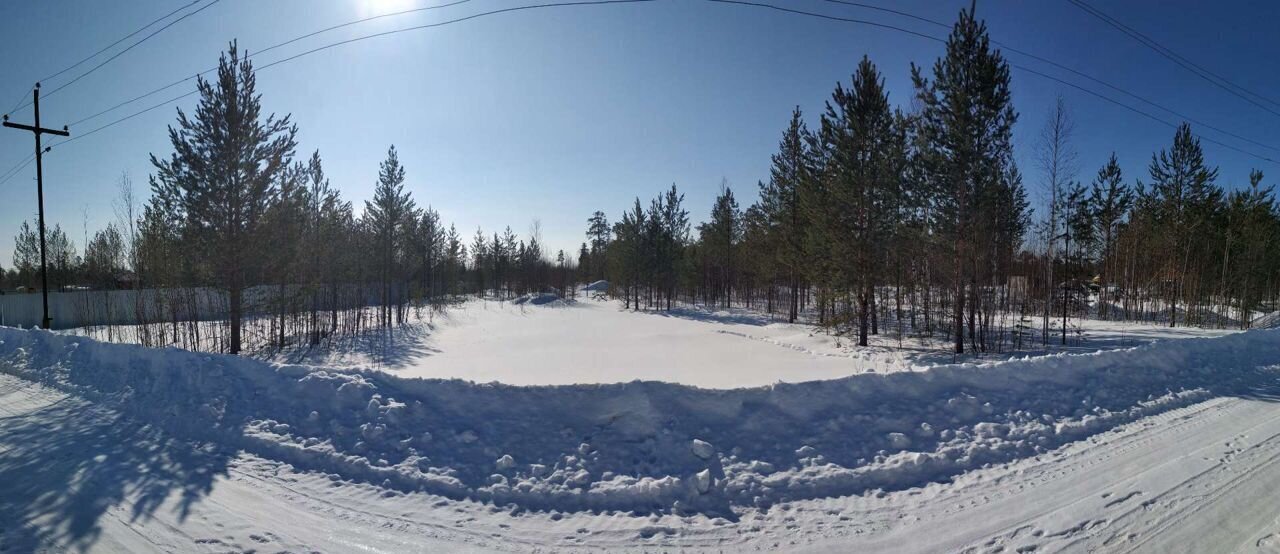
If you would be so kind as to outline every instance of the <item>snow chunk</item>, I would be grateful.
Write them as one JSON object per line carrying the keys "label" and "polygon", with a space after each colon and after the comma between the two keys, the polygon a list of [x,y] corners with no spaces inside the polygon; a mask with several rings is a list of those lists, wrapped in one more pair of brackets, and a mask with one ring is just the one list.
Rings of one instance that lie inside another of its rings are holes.
{"label": "snow chunk", "polygon": [[902,433],[895,432],[887,434],[891,447],[898,449],[904,449],[911,446],[911,439]]}
{"label": "snow chunk", "polygon": [[705,441],[698,439],[693,439],[691,445],[691,450],[694,455],[701,459],[706,460],[710,459],[715,453],[715,447],[711,444]]}
{"label": "snow chunk", "polygon": [[700,494],[705,494],[709,491],[713,481],[713,478],[709,469],[705,469],[695,474],[695,484],[697,489]]}
{"label": "snow chunk", "polygon": [[1008,435],[1009,429],[1007,425],[1000,424],[989,422],[980,422],[974,426],[974,432],[977,437],[982,438],[1001,438]]}
{"label": "snow chunk", "polygon": [[499,471],[505,471],[510,469],[515,466],[515,462],[513,458],[509,454],[505,454],[495,461],[495,465]]}

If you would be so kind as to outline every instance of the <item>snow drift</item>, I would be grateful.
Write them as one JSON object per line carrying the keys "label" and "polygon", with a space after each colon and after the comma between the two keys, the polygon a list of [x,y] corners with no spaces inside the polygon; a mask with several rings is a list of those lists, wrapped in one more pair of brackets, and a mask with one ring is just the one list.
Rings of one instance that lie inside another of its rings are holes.
{"label": "snow drift", "polygon": [[376,371],[345,371],[269,363],[235,357],[111,344],[35,330],[0,329],[0,371],[117,405],[124,412],[186,438],[217,442],[344,479],[539,510],[626,510],[640,512],[700,512],[732,517],[734,507],[910,487],[945,479],[968,469],[1034,455],[1141,418],[1217,395],[1252,394],[1275,384],[1280,356],[1280,331],[1257,330],[1215,339],[1189,339],[1102,353],[1024,358],[995,363],[940,366],[925,372],[875,375],[747,389],[710,390],[657,382],[535,387],[400,378]]}
{"label": "snow drift", "polygon": [[1271,329],[1280,328],[1280,309],[1258,317],[1250,323],[1251,328],[1262,329]]}

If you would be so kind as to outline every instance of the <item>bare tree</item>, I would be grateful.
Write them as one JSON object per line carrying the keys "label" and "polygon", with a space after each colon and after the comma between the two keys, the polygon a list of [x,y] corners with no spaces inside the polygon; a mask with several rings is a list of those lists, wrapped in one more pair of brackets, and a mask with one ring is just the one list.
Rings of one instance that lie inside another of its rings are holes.
{"label": "bare tree", "polygon": [[[1042,173],[1044,188],[1042,192],[1046,206],[1045,219],[1041,223],[1041,237],[1044,249],[1045,302],[1043,308],[1042,342],[1048,344],[1051,305],[1055,291],[1059,288],[1054,281],[1054,261],[1057,255],[1056,244],[1063,236],[1061,222],[1066,189],[1075,178],[1079,170],[1078,156],[1072,144],[1074,124],[1063,98],[1059,96],[1050,110],[1036,146],[1036,161]],[[1065,306],[1067,294],[1063,290],[1063,301]],[[1064,338],[1065,342],[1065,324],[1064,320]]]}

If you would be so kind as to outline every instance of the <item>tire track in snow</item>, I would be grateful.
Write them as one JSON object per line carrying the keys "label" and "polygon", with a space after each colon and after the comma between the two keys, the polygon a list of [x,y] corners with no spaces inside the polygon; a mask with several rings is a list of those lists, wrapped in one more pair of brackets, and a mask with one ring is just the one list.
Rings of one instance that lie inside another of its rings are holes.
{"label": "tire track in snow", "polygon": [[[1184,523],[1191,517],[1211,509],[1229,495],[1233,497],[1240,487],[1250,485],[1259,474],[1270,473],[1280,464],[1280,430],[1242,450],[1230,454],[1202,472],[1176,484],[1157,496],[1126,512],[1125,516],[1139,514],[1139,508],[1145,509],[1159,504],[1164,500],[1179,500],[1194,499],[1194,502],[1178,502],[1166,517],[1146,521],[1156,526],[1140,534],[1142,539],[1131,543],[1130,548],[1125,552],[1135,552],[1177,525]],[[1280,410],[1274,410],[1271,417],[1240,432],[1237,437],[1248,434],[1261,427],[1280,423]],[[1241,471],[1235,469],[1236,463],[1247,459],[1251,460],[1261,458]],[[1208,450],[1220,448],[1216,442],[1190,452],[1189,456]],[[1193,495],[1188,492],[1202,483],[1208,493],[1201,495]],[[1235,473],[1224,481],[1220,481],[1224,473]],[[1249,456],[1239,455],[1246,453],[1253,455]]]}
{"label": "tire track in snow", "polygon": [[[1163,414],[1160,419],[1174,419],[1174,426],[1162,426],[1156,421],[1153,433],[1142,432],[1154,428],[1150,424],[1128,436],[1137,439],[1126,441],[1120,448],[1113,448],[1115,441],[1104,441],[1075,456],[1101,448],[1100,454],[1057,469],[1055,480],[1082,469],[1092,468],[1122,454],[1136,450],[1145,455],[1138,459],[1120,456],[1123,465],[1116,467],[1099,467],[1108,474],[1141,465],[1142,470],[1118,480],[1103,481],[1100,486],[1085,488],[1080,484],[1071,487],[1070,493],[1075,499],[1070,502],[1052,505],[991,536],[988,540],[971,543],[964,551],[974,552],[984,549],[1044,548],[1052,542],[1048,539],[1070,540],[1058,549],[1073,550],[1098,539],[1103,531],[1115,529],[1117,520],[1145,513],[1160,500],[1187,488],[1191,482],[1224,469],[1224,464],[1218,463],[1174,484],[1160,485],[1159,478],[1162,473],[1176,473],[1179,464],[1206,451],[1220,447],[1219,436],[1202,437],[1190,433],[1242,409],[1258,406],[1244,399],[1220,399],[1211,407],[1177,415]],[[1076,519],[1074,524],[1057,531],[1046,529],[1042,522],[1057,514],[1067,515],[1074,512],[1090,514]],[[1135,535],[1122,530],[1107,535],[1108,541],[1088,546],[1088,550],[1117,547],[1113,540],[1130,538]],[[1190,513],[1181,513],[1176,521],[1161,521],[1161,531],[1196,514],[1206,503],[1198,502],[1189,506],[1198,508]],[[1244,434],[1263,426],[1280,424],[1280,411],[1247,428]],[[1147,484],[1153,481],[1165,491],[1143,502],[1133,502],[1134,498],[1149,497]],[[1250,448],[1262,447],[1265,443],[1273,451],[1280,442],[1280,432]],[[1183,447],[1187,440],[1205,440],[1204,445],[1187,453]],[[1250,468],[1249,475],[1275,464],[1279,457]],[[1246,482],[1247,475],[1234,477],[1227,488],[1234,488]],[[1154,464],[1140,463],[1145,459],[1163,455],[1165,460]],[[1212,503],[1230,491],[1222,490],[1209,496]],[[1107,511],[1129,506],[1117,515]],[[1106,502],[1097,506],[1088,506],[1089,502],[1098,503],[1099,498]],[[1147,533],[1143,543],[1158,535]],[[1162,448],[1150,449],[1151,444],[1159,444]]]}
{"label": "tire track in snow", "polygon": [[[1158,414],[1130,423],[1122,430],[1116,430],[1068,445],[1040,457],[1040,461],[1016,463],[993,470],[1003,472],[988,480],[981,481],[981,487],[959,487],[953,498],[924,499],[920,506],[900,510],[905,513],[934,514],[920,521],[932,530],[944,526],[955,529],[954,520],[969,517],[985,522],[987,526],[969,529],[981,534],[966,539],[958,537],[952,549],[972,552],[1002,547],[1015,540],[1060,538],[1068,536],[1062,529],[1043,529],[1037,523],[1056,513],[1070,510],[1098,500],[1103,493],[1116,488],[1126,491],[1118,482],[1095,478],[1096,483],[1070,482],[1079,475],[1093,476],[1090,472],[1132,452],[1146,453],[1148,457],[1152,456],[1150,445],[1156,443],[1170,443],[1229,414],[1240,407],[1237,399],[1215,398],[1204,402]],[[990,527],[1002,514],[984,514],[988,510],[1023,497],[1027,505],[1015,520],[996,529]],[[941,511],[931,511],[926,504],[943,500],[951,506]],[[1059,499],[1065,494],[1075,499],[1065,503],[1036,503],[1043,498]],[[966,529],[960,528],[958,533],[963,535]]]}

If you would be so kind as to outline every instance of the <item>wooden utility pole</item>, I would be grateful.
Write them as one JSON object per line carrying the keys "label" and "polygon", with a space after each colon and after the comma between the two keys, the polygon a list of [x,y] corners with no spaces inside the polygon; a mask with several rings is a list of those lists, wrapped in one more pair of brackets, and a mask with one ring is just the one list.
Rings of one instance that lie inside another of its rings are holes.
{"label": "wooden utility pole", "polygon": [[10,122],[7,113],[3,117],[3,126],[32,132],[35,137],[35,153],[37,176],[37,189],[39,221],[41,268],[41,287],[43,311],[42,328],[50,330],[51,320],[49,313],[45,225],[43,197],[42,166],[42,154],[49,149],[42,147],[41,134],[49,134],[66,137],[70,135],[65,125],[62,130],[47,129],[40,126],[39,92],[40,84],[36,83],[33,92],[34,125],[26,125]]}

